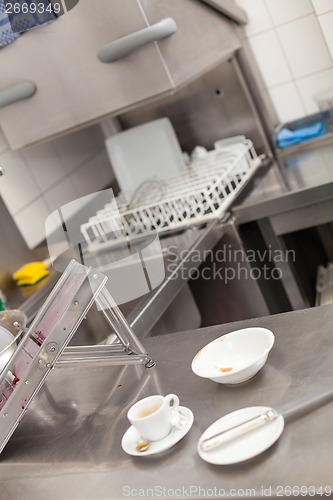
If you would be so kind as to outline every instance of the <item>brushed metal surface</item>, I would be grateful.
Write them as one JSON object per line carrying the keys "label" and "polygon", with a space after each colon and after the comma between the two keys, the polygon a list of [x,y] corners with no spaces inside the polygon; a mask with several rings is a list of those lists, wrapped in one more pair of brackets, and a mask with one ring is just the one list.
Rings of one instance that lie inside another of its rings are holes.
{"label": "brushed metal surface", "polygon": [[28,248],[17,228],[1,197],[0,198],[0,221],[1,233],[0,256],[0,288],[5,289],[13,285],[11,275],[14,272],[25,263],[27,262],[36,260],[38,252],[32,251]]}
{"label": "brushed metal surface", "polygon": [[[280,166],[273,164],[266,172],[262,171],[262,176],[255,179],[252,184],[252,190],[241,202],[233,207],[233,213],[239,225],[257,220],[267,248],[285,250],[284,238],[291,233],[332,223],[333,219],[333,144],[328,145],[292,154],[282,160]],[[297,262],[284,262],[282,283],[291,305],[294,309],[307,307],[314,302],[312,298],[314,285],[311,281],[311,262],[315,262],[315,258],[311,254],[311,249],[305,247],[297,253]],[[325,248],[330,248],[333,243],[331,232],[327,231],[326,237],[324,241]],[[303,258],[301,254],[308,255],[308,264],[299,265]],[[327,262],[318,262],[325,265]]]}
{"label": "brushed metal surface", "polygon": [[242,134],[251,139],[258,154],[267,153],[267,144],[258,125],[258,118],[244,89],[238,73],[238,66],[232,59],[221,64],[217,67],[186,86],[173,95],[165,97],[157,102],[143,106],[138,110],[131,111],[119,117],[121,125],[125,129],[153,120],[167,116],[171,121],[183,150],[190,153],[198,144],[212,150],[215,140]]}
{"label": "brushed metal surface", "polygon": [[9,50],[0,51],[1,67],[6,68],[1,77],[1,88],[10,87],[14,82],[22,80],[22,74],[25,79],[34,81],[39,89],[33,99],[23,101],[16,105],[2,108],[0,112],[2,128],[12,149],[23,147],[100,119],[107,115],[140,103],[151,97],[171,90],[172,86],[159,52],[154,44],[147,45],[123,61],[110,65],[101,63],[96,56],[97,51],[105,44],[128,34],[147,27],[147,23],[138,0],[100,0],[96,3],[89,0],[81,0],[75,8],[51,26],[26,32]]}
{"label": "brushed metal surface", "polygon": [[[305,294],[295,272],[295,267],[293,262],[286,259],[285,261],[277,262],[276,265],[280,270],[281,274],[281,280],[285,288],[286,293],[293,310],[302,309],[306,307],[310,307],[310,303],[307,299]],[[258,221],[258,225],[268,249],[269,248],[274,252],[280,253],[286,255],[287,249],[283,240],[276,235],[269,218],[263,218]]]}
{"label": "brushed metal surface", "polygon": [[241,46],[234,24],[200,1],[186,0],[139,0],[149,25],[156,23],[163,18],[170,17],[177,23],[177,31],[172,37],[161,40],[156,44],[165,63],[166,68],[175,87],[188,83],[216,66],[234,54]]}
{"label": "brushed metal surface", "polygon": [[202,315],[202,325],[206,326],[231,322],[238,320],[245,320],[249,318],[264,316],[269,314],[269,309],[258,279],[250,278],[251,265],[257,267],[258,263],[252,264],[245,259],[246,251],[241,236],[235,223],[232,219],[223,225],[223,236],[214,248],[212,256],[207,258],[207,262],[201,267],[201,272],[205,279],[192,280],[191,287]]}
{"label": "brushed metal surface", "polygon": [[[72,500],[123,498],[126,485],[130,489],[146,489],[160,486],[169,489],[199,487],[206,490],[216,487],[228,492],[233,488],[254,490],[252,497],[262,497],[262,488],[272,488],[271,497],[276,496],[278,486],[333,486],[332,474],[333,462],[332,446],[333,430],[331,423],[332,402],[288,423],[279,441],[263,454],[242,464],[225,467],[210,466],[197,455],[197,443],[203,431],[217,419],[234,410],[249,406],[266,405],[275,408],[332,384],[332,361],[333,339],[330,326],[333,320],[333,305],[316,308],[159,337],[145,340],[145,346],[157,362],[157,367],[147,372],[140,366],[54,370],[4,451],[0,463],[1,485],[1,499],[42,498]],[[249,382],[233,387],[219,385],[194,375],[190,367],[193,356],[204,344],[235,329],[256,326],[272,329],[276,337],[276,343],[263,370]],[[166,394],[174,391],[180,398],[181,404],[190,408],[195,414],[194,426],[186,437],[168,452],[148,459],[128,457],[120,447],[121,438],[129,425],[126,416],[127,409],[138,399],[153,394]],[[186,491],[181,490],[179,498],[186,498]],[[203,498],[199,491],[194,498]],[[167,493],[160,498],[171,498]]]}

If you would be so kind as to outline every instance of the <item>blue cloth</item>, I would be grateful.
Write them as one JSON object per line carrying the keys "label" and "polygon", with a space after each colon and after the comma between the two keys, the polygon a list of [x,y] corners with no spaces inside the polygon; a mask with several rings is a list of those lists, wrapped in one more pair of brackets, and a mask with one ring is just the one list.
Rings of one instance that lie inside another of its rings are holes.
{"label": "blue cloth", "polygon": [[6,0],[0,0],[0,47],[4,46],[14,41],[15,40],[19,37],[19,33],[14,33],[11,26],[9,19],[6,12],[5,3]]}
{"label": "blue cloth", "polygon": [[22,33],[28,30],[38,27],[55,20],[56,16],[53,11],[50,12],[52,6],[49,0],[8,0],[14,3],[20,3],[21,5],[25,4],[29,6],[33,4],[33,7],[37,10],[34,14],[29,8],[29,12],[25,13],[23,12],[17,13],[9,13],[8,15],[11,26],[14,33]]}
{"label": "blue cloth", "polygon": [[276,143],[279,148],[283,149],[299,143],[305,142],[311,139],[325,135],[328,131],[328,127],[326,122],[320,121],[308,126],[300,128],[295,130],[291,130],[286,128],[281,129],[276,136]]}

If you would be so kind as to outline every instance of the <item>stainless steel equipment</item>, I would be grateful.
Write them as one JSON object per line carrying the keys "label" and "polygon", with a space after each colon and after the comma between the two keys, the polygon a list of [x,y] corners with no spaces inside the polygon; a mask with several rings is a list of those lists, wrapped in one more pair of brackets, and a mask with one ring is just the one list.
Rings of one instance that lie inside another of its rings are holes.
{"label": "stainless steel equipment", "polygon": [[[30,326],[7,364],[3,369],[0,376],[0,418],[3,417],[0,429],[0,454],[32,401],[44,383],[46,378],[57,362],[63,365],[79,365],[82,361],[86,364],[94,363],[99,358],[103,358],[104,364],[127,364],[143,363],[148,369],[155,364],[149,357],[113,301],[105,286],[107,279],[103,274],[91,268],[86,267],[72,260],[54,289]],[[118,343],[113,346],[85,347],[83,355],[75,356],[75,349],[67,353],[63,359],[59,359],[64,349],[89,311],[95,301],[102,312],[118,338]]]}

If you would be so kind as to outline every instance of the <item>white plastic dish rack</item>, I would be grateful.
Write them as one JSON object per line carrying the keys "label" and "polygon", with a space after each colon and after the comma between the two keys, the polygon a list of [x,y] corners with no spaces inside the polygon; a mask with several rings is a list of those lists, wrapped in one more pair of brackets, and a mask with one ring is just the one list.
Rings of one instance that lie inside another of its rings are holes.
{"label": "white plastic dish rack", "polygon": [[114,200],[108,204],[87,222],[81,225],[81,232],[86,242],[89,252],[97,251],[104,247],[109,247],[121,244],[147,235],[185,228],[191,226],[205,223],[213,219],[220,218],[231,204],[242,187],[253,174],[260,164],[260,160],[255,151],[251,141],[242,136],[215,142],[215,149],[208,152],[201,158],[197,158],[190,163],[188,172],[173,177],[165,181],[153,180],[148,181],[133,193],[122,193]]}

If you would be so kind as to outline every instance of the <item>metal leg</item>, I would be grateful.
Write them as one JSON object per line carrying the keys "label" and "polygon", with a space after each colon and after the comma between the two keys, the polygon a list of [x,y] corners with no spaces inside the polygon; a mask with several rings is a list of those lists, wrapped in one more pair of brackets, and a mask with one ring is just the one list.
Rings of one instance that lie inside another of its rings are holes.
{"label": "metal leg", "polygon": [[286,255],[286,248],[283,242],[283,240],[276,235],[269,219],[266,218],[258,220],[258,225],[266,244],[272,252],[271,253],[275,267],[279,268],[281,271],[281,280],[288,298],[293,309],[294,310],[304,309],[305,308],[310,307],[310,304],[297,280],[296,273],[292,262],[290,262],[286,259],[276,260],[276,254]]}
{"label": "metal leg", "polygon": [[237,296],[236,310],[233,318],[229,319],[233,321],[241,316],[241,318],[259,317],[264,316],[269,314],[269,309],[267,303],[259,285],[259,281],[255,278],[251,278],[251,264],[246,258],[246,251],[235,220],[234,218],[223,225],[225,232],[224,244],[226,248],[230,248],[234,251],[230,261],[228,261],[227,266],[231,266],[236,272],[237,279],[228,282],[225,288],[226,295],[231,298],[225,297],[225,300],[230,300],[229,307],[232,307],[231,303]]}

